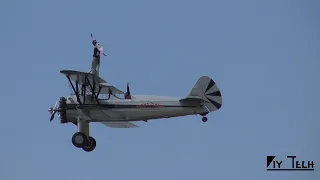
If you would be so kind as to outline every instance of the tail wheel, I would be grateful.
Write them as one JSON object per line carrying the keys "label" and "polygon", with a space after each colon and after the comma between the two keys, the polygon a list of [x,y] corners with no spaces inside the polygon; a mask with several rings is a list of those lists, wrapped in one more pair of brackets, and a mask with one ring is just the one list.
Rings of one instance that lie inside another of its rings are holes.
{"label": "tail wheel", "polygon": [[89,135],[88,140],[89,140],[86,146],[83,146],[82,149],[87,152],[89,152],[93,151],[96,147],[96,142],[94,138],[90,136]]}
{"label": "tail wheel", "polygon": [[203,122],[207,122],[208,118],[207,120],[207,117],[203,117],[202,120]]}
{"label": "tail wheel", "polygon": [[88,139],[86,135],[82,132],[79,132],[75,133],[72,137],[72,142],[75,147],[79,148],[83,147],[88,144]]}

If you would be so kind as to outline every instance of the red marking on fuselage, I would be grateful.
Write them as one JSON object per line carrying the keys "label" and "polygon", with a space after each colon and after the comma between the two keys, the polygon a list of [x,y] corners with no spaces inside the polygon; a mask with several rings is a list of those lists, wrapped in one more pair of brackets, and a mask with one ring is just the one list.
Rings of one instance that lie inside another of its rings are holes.
{"label": "red marking on fuselage", "polygon": [[150,102],[146,102],[148,103],[145,103],[141,104],[135,106],[138,108],[163,108],[163,105],[158,104]]}

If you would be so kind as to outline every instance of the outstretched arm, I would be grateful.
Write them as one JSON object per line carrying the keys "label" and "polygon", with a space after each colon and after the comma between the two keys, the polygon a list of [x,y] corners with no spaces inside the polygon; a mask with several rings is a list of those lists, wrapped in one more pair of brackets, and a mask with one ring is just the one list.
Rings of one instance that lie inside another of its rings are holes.
{"label": "outstretched arm", "polygon": [[91,38],[93,42],[95,39],[94,40],[93,36],[91,32]]}
{"label": "outstretched arm", "polygon": [[95,46],[105,57],[106,55],[103,51],[103,47],[98,43],[96,39],[94,39],[92,33],[91,34],[91,38],[93,42],[95,40],[97,42]]}

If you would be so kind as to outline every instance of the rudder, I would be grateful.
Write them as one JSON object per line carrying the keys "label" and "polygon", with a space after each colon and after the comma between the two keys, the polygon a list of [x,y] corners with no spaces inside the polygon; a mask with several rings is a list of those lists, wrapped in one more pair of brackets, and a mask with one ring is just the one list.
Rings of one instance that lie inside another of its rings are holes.
{"label": "rudder", "polygon": [[210,77],[206,76],[201,76],[198,80],[186,98],[182,99],[182,101],[189,100],[198,100],[202,101],[202,102],[210,112],[215,111],[221,108],[222,106],[222,96],[220,90],[217,85]]}

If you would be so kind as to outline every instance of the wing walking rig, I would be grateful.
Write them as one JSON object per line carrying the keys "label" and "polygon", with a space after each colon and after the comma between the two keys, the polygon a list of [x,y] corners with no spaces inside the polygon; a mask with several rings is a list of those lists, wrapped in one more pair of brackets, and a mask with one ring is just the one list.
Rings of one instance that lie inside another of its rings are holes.
{"label": "wing walking rig", "polygon": [[51,115],[50,120],[51,122],[54,118],[57,112],[61,123],[72,123],[77,126],[78,130],[72,137],[72,142],[75,147],[81,148],[85,151],[90,152],[96,148],[96,140],[89,134],[89,125],[93,122],[99,122],[110,128],[134,128],[139,127],[132,122],[141,121],[148,122],[149,120],[164,119],[192,115],[202,115],[202,122],[207,122],[206,114],[219,110],[222,106],[222,96],[220,90],[215,82],[210,77],[206,76],[200,77],[188,95],[184,98],[149,95],[134,95],[126,96],[130,91],[125,93],[119,89],[109,84],[96,74],[74,70],[61,70],[60,73],[64,75],[68,81],[73,91],[72,95],[60,98],[53,107],[48,110]]}

